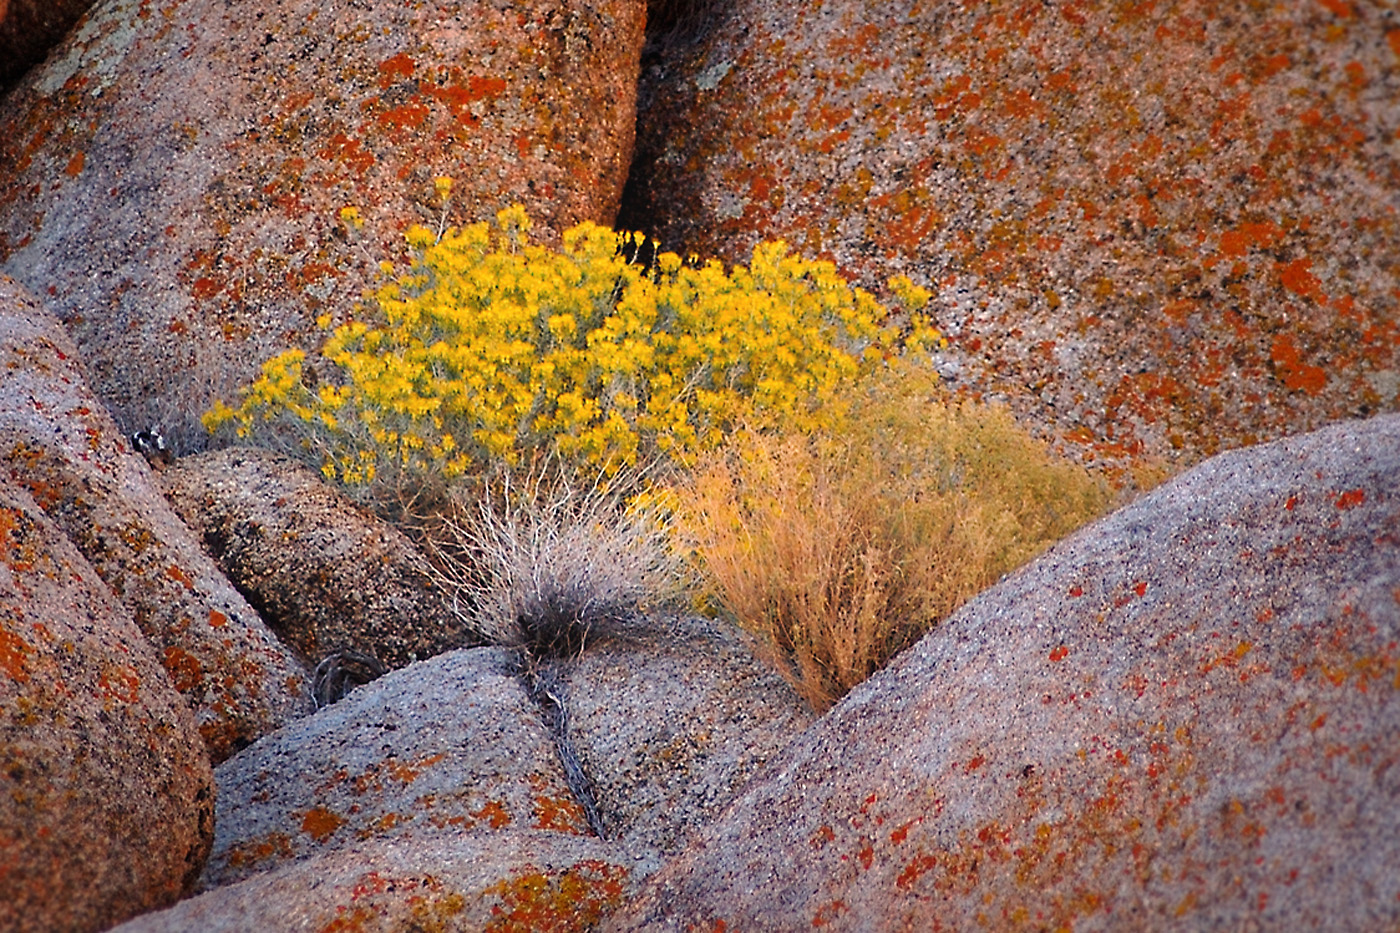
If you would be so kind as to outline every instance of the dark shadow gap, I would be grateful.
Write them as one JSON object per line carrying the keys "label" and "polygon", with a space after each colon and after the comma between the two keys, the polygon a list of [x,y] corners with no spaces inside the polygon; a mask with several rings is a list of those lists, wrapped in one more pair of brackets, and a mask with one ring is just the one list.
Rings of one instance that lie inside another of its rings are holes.
{"label": "dark shadow gap", "polygon": [[636,144],[615,223],[615,229],[639,232],[651,239],[659,241],[661,249],[684,252],[684,244],[667,242],[664,235],[670,219],[661,215],[646,184],[650,166],[660,152],[644,124],[659,84],[669,65],[693,53],[709,36],[733,0],[649,0],[645,44],[642,52],[637,103]]}

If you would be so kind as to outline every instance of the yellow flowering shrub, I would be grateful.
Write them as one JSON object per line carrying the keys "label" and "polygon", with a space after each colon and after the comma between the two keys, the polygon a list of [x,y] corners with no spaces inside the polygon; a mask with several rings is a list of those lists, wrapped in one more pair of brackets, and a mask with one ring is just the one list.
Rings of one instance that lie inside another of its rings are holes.
{"label": "yellow flowering shrub", "polygon": [[[236,408],[219,405],[204,418],[207,427],[232,423],[244,437],[257,422],[287,418],[301,424],[327,475],[349,484],[370,483],[387,467],[451,478],[496,462],[516,463],[532,452],[556,453],[569,462],[612,470],[657,456],[683,464],[718,445],[737,424],[811,430],[827,418],[827,403],[862,370],[889,353],[895,338],[886,310],[864,291],[849,286],[829,263],[794,257],[782,242],[760,244],[747,267],[689,263],[663,252],[649,265],[629,260],[640,240],[587,222],[564,233],[560,250],[531,243],[524,208],[502,210],[495,221],[435,232],[418,226],[406,234],[415,257],[407,271],[381,266],[391,280],[376,293],[371,315],[336,327],[320,352],[339,378],[310,379],[303,351],[290,350],[267,362]],[[938,339],[917,317],[929,294],[903,278],[890,283],[905,309],[903,344]],[[341,220],[357,227],[359,216],[347,208]],[[443,178],[437,186],[444,200],[451,182]]]}

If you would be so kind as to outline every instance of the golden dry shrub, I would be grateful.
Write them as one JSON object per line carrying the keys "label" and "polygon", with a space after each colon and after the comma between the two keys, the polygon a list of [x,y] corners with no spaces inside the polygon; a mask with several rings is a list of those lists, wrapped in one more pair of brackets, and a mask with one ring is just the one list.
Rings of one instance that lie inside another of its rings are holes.
{"label": "golden dry shrub", "polygon": [[972,596],[1082,524],[1106,511],[1111,499],[1108,487],[1077,464],[1055,457],[1002,407],[952,399],[929,373],[900,361],[848,391],[832,425],[817,431],[744,432],[701,461],[679,492],[679,522],[713,603],[762,639],[777,665],[816,711],[823,711]]}

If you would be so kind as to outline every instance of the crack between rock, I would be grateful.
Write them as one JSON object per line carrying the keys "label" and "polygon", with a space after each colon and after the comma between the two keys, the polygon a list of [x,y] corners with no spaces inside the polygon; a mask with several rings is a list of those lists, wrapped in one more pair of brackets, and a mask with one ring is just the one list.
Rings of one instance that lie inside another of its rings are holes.
{"label": "crack between rock", "polygon": [[607,838],[598,805],[594,784],[581,762],[568,735],[564,690],[555,663],[540,663],[526,653],[522,658],[518,675],[530,698],[539,708],[542,718],[553,739],[556,752],[565,775],[566,784],[583,811],[593,833],[600,839]]}

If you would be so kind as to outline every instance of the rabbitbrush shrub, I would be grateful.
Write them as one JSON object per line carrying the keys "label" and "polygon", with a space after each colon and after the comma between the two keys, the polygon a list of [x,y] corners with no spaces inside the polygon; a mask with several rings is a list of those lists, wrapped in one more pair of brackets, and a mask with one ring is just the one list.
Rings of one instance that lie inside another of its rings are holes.
{"label": "rabbitbrush shrub", "polygon": [[[268,361],[236,409],[221,405],[205,417],[210,429],[231,422],[243,437],[260,421],[294,422],[325,474],[348,485],[371,484],[386,473],[455,478],[498,463],[521,464],[542,453],[589,468],[614,469],[661,458],[682,464],[715,447],[740,423],[808,431],[819,426],[838,390],[889,349],[886,312],[868,293],[848,286],[831,264],[795,258],[780,241],[756,246],[750,265],[726,272],[718,262],[688,264],[672,253],[661,253],[650,266],[628,260],[634,238],[588,222],[565,232],[561,251],[533,244],[528,240],[529,219],[519,206],[500,212],[495,229],[484,222],[441,234],[417,226],[406,234],[416,254],[413,265],[379,290],[365,316],[335,328],[321,352],[336,377],[309,384],[302,350],[290,350]],[[903,279],[890,283],[910,305],[921,306],[928,296]],[[915,338],[928,336],[915,322]]]}
{"label": "rabbitbrush shrub", "polygon": [[[443,486],[437,510],[416,532],[438,554],[446,585],[463,598],[463,613],[486,638],[552,656],[575,652],[593,635],[659,601],[684,569],[670,555],[665,512],[622,495],[627,478],[665,466],[682,467],[721,444],[738,425],[812,432],[831,417],[840,390],[889,355],[896,336],[884,308],[840,278],[831,264],[792,257],[782,243],[760,244],[747,267],[689,263],[663,252],[649,265],[630,260],[641,241],[587,222],[564,233],[560,250],[531,244],[523,208],[501,211],[495,223],[435,231],[417,226],[406,235],[416,257],[406,271],[382,266],[390,278],[356,319],[333,328],[315,366],[297,349],[271,359],[234,409],[220,404],[204,420],[211,430],[230,425],[241,436],[275,425],[332,480],[365,489],[404,520],[403,487]],[[907,309],[900,315],[906,344],[935,336],[917,318],[928,294],[900,278],[890,284]],[[352,232],[360,221],[348,208],[340,215]],[[540,482],[539,464],[549,464],[550,482]],[[451,183],[438,179],[445,206]]]}
{"label": "rabbitbrush shrub", "polygon": [[1054,457],[999,407],[951,400],[927,374],[900,363],[855,387],[840,417],[817,431],[746,432],[699,463],[682,491],[679,520],[709,588],[709,599],[768,644],[774,661],[814,709],[821,712],[979,591],[1108,507],[1109,491],[1080,467]]}

